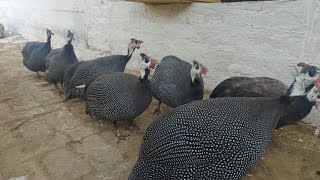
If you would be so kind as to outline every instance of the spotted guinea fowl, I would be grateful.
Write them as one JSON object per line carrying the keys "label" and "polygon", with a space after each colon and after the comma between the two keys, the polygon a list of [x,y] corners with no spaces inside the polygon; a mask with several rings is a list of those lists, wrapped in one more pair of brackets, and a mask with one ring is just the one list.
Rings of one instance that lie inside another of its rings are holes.
{"label": "spotted guinea fowl", "polygon": [[[72,78],[68,81],[71,83],[65,84],[65,92],[64,90],[65,100],[68,100],[69,98],[78,97],[84,100],[84,88],[86,84],[92,81],[97,77],[103,74],[107,74],[115,72],[123,72],[129,60],[131,59],[132,55],[136,48],[139,49],[141,44],[143,41],[131,38],[130,42],[128,46],[128,51],[127,55],[114,55],[102,57],[96,59],[85,61],[79,65],[76,69],[72,69],[73,73],[71,72],[66,72],[70,75],[66,78]],[[76,88],[76,86],[79,86],[82,85],[82,88]]]}
{"label": "spotted guinea fowl", "polygon": [[[285,84],[278,80],[266,77],[255,77],[251,78],[247,77],[233,77],[223,81],[211,92],[210,98],[225,97],[272,97],[279,96],[287,94],[293,96],[309,91],[313,86],[313,81],[320,76],[319,72],[319,68],[314,66],[310,66],[304,63],[299,63],[298,66],[301,66],[303,69],[296,75],[295,80],[288,89],[288,88]],[[299,97],[294,99],[286,108],[281,117],[278,123],[276,129],[286,125],[292,124],[306,117],[311,111],[313,106],[307,99],[303,97]],[[297,84],[297,87],[292,85]]]}
{"label": "spotted guinea fowl", "polygon": [[45,58],[49,53],[52,50],[51,45],[51,36],[55,34],[50,30],[48,28],[46,32],[47,36],[47,42],[38,42],[32,41],[34,42],[28,42],[24,47],[22,51],[23,60],[23,64],[30,70],[36,72],[37,72],[38,76],[40,76],[38,71],[43,72],[45,71],[45,67],[44,62],[45,64]]}
{"label": "spotted guinea fowl", "polygon": [[[195,101],[181,106],[155,120],[147,129],[143,138],[140,153],[137,161],[129,177],[129,180],[152,179],[238,179],[246,174],[255,164],[260,158],[264,151],[284,108],[296,97],[284,96],[280,97],[231,97],[217,98]],[[320,81],[319,79],[314,83],[318,84],[308,94],[303,96],[316,106],[320,106]]]}
{"label": "spotted guinea fowl", "polygon": [[193,61],[193,65],[177,57],[173,56],[165,56],[158,65],[151,80],[151,87],[153,96],[159,101],[159,106],[153,113],[160,112],[160,108],[161,102],[173,108],[195,100],[202,100],[204,92],[204,84],[202,79],[201,74],[206,74],[207,68],[201,64],[196,61]]}
{"label": "spotted guinea fowl", "polygon": [[95,79],[94,81],[86,85],[86,111],[89,115],[94,116],[98,118],[108,120],[115,123],[118,121],[122,121],[127,120],[131,121],[145,111],[151,102],[152,98],[150,83],[148,79],[150,72],[155,66],[156,60],[152,59],[144,53],[140,53],[142,59],[140,63],[140,77],[130,74],[121,72],[117,72],[109,74],[104,74]]}
{"label": "spotted guinea fowl", "polygon": [[56,84],[60,82],[62,87],[64,75],[67,68],[78,61],[77,57],[76,57],[72,43],[72,40],[74,40],[74,35],[68,29],[67,40],[67,44],[61,49],[63,50],[55,51],[53,55],[49,54],[48,57],[50,57],[50,64],[49,68],[45,72],[45,80],[55,85],[56,88],[58,88]]}

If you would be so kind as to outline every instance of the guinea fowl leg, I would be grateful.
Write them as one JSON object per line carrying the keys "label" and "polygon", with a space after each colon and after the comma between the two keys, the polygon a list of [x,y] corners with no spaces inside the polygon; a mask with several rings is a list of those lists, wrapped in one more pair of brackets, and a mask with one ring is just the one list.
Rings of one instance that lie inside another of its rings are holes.
{"label": "guinea fowl leg", "polygon": [[55,84],[54,82],[54,85],[55,89],[59,89],[56,82]]}
{"label": "guinea fowl leg", "polygon": [[37,72],[38,78],[40,78],[41,77],[38,71]]}
{"label": "guinea fowl leg", "polygon": [[161,103],[160,100],[158,106],[153,113],[154,114],[160,114],[161,113],[160,109]]}
{"label": "guinea fowl leg", "polygon": [[131,129],[136,129],[137,133],[138,134],[142,134],[142,129],[132,120],[130,120],[131,124]]}
{"label": "guinea fowl leg", "polygon": [[63,81],[60,82],[61,86],[61,94],[63,94],[64,90]]}
{"label": "guinea fowl leg", "polygon": [[116,135],[118,139],[117,143],[118,143],[122,140],[126,140],[126,136],[124,136],[122,132],[121,132],[119,127],[118,126],[116,122],[114,122],[114,127],[117,129],[116,134]]}

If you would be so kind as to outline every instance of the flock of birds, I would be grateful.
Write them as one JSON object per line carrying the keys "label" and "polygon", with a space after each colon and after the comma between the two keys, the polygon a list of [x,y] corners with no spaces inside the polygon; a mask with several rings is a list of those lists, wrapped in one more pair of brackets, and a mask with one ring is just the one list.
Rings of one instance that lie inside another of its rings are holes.
{"label": "flock of birds", "polygon": [[[220,83],[212,92],[209,99],[203,101],[204,91],[204,85],[202,75],[207,73],[207,68],[202,64],[196,61],[192,64],[173,56],[167,56],[158,62],[142,52],[139,69],[140,77],[123,72],[135,49],[139,49],[143,41],[132,38],[129,43],[127,55],[113,55],[85,61],[78,61],[72,45],[73,34],[68,30],[67,43],[64,47],[52,50],[51,45],[51,36],[54,35],[51,30],[47,30],[47,42],[28,42],[22,50],[23,63],[30,71],[45,73],[44,79],[57,87],[60,82],[65,100],[77,97],[86,101],[86,113],[92,116],[112,122],[125,121],[131,121],[145,111],[150,104],[153,96],[159,101],[159,105],[155,112],[160,112],[161,103],[171,107],[171,111],[158,117],[146,130],[142,142],[139,157],[129,177],[130,180],[137,179],[238,179],[246,174],[260,158],[275,128],[294,123],[306,117],[310,112],[313,106],[320,107],[320,68],[303,63],[299,63],[294,79],[290,87],[275,79],[264,77],[232,77]],[[121,132],[117,129],[117,136],[122,137]]]}

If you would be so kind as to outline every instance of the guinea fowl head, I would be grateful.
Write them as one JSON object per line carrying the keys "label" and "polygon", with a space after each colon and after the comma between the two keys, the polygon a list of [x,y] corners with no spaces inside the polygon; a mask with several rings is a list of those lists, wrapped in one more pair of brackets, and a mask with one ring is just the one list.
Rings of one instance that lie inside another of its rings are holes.
{"label": "guinea fowl head", "polygon": [[52,32],[50,29],[47,29],[46,34],[47,32],[47,37],[50,38],[52,37],[50,36],[55,34],[53,33]]}
{"label": "guinea fowl head", "polygon": [[206,75],[207,71],[206,65],[205,67],[203,64],[202,64],[196,61],[193,61],[193,65],[191,69],[191,74],[192,82],[194,83],[195,78],[196,78],[200,79],[202,74]]}
{"label": "guinea fowl head", "polygon": [[320,72],[320,69],[319,68],[315,66],[311,66],[307,64],[302,62],[303,63],[299,63],[297,66],[303,67],[302,68],[300,72],[301,73],[306,74],[310,77],[314,77],[319,76]]}
{"label": "guinea fowl head", "polygon": [[137,47],[138,50],[143,42],[142,40],[138,40],[134,38],[131,38],[130,42],[128,46],[128,56],[131,56],[134,51]]}
{"label": "guinea fowl head", "polygon": [[320,79],[317,79],[314,83],[314,87],[309,91],[307,95],[307,99],[312,103],[313,103],[316,108],[318,108],[320,105]]}
{"label": "guinea fowl head", "polygon": [[291,90],[291,94],[289,95],[294,96],[299,95],[305,92],[307,92],[313,87],[313,83],[320,77],[320,70],[318,67],[307,65],[309,64],[304,63],[300,63],[296,66],[302,67],[302,68],[299,73],[299,70],[297,74],[295,77],[295,81]]}
{"label": "guinea fowl head", "polygon": [[74,39],[74,34],[72,33],[68,30],[67,39],[68,43],[69,43],[73,42],[71,41],[76,39]]}
{"label": "guinea fowl head", "polygon": [[143,53],[140,54],[140,55],[142,59],[141,58],[140,65],[140,79],[146,79],[144,80],[148,79],[148,76],[153,73],[154,70],[156,66],[157,62],[157,60],[151,58],[145,54]]}

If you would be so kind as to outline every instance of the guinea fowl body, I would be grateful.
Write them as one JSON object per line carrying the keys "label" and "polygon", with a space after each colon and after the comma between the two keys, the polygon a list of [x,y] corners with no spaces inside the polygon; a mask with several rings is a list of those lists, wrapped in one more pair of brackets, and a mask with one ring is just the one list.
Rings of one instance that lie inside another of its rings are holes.
{"label": "guinea fowl body", "polygon": [[87,113],[98,118],[108,120],[113,122],[127,120],[131,120],[143,113],[146,108],[150,105],[152,98],[150,86],[150,82],[147,80],[142,80],[138,77],[131,74],[119,72],[116,72],[111,74],[105,74],[100,76],[91,83],[86,89],[86,105]]}
{"label": "guinea fowl body", "polygon": [[51,45],[51,37],[49,38],[48,36],[47,42],[28,42],[25,46],[22,51],[23,60],[23,64],[31,71],[36,72],[40,71],[43,72],[45,71],[45,67],[44,62],[45,64],[45,58],[49,53],[52,50]]}
{"label": "guinea fowl body", "polygon": [[45,60],[45,70],[49,69],[51,62],[51,60],[52,62],[54,58],[53,57],[58,54],[62,52],[63,48],[57,48],[59,49],[55,49],[50,52],[46,57]]}
{"label": "guinea fowl body", "polygon": [[78,65],[79,66],[75,69],[70,82],[69,87],[69,91],[66,92],[70,98],[74,97],[78,97],[85,100],[85,96],[84,89],[77,89],[76,86],[86,84],[92,81],[96,78],[103,74],[108,74],[116,72],[123,72],[125,68],[127,63],[130,59],[130,57],[126,55],[113,55],[111,56],[101,57],[93,60],[85,61]]}
{"label": "guinea fowl body", "polygon": [[68,67],[77,62],[78,62],[78,60],[74,52],[73,46],[72,46],[71,42],[68,42],[62,49],[61,51],[55,52],[55,54],[51,56],[50,54],[50,64],[49,69],[46,70],[45,75],[45,80],[51,83],[55,84],[59,82],[62,83],[64,77],[65,71]]}
{"label": "guinea fowl body", "polygon": [[84,88],[77,88],[77,86],[85,86],[95,80],[99,76],[104,74],[108,74],[116,72],[123,72],[128,62],[131,58],[134,51],[140,48],[140,44],[144,42],[142,41],[131,38],[130,42],[128,46],[128,51],[127,55],[114,55],[97,58],[92,60],[86,61],[80,64],[76,69],[72,69],[73,72],[66,72],[70,75],[72,75],[68,85],[68,90],[64,92],[65,100],[75,97],[78,97],[85,100],[85,95]]}
{"label": "guinea fowl body", "polygon": [[217,86],[215,88],[212,92],[210,96],[210,98],[224,97],[276,97],[280,96],[285,95],[288,90],[288,86],[278,80],[266,77],[234,77],[227,79],[222,82]]}
{"label": "guinea fowl body", "polygon": [[268,142],[277,123],[284,103],[279,98],[255,98],[227,97],[225,98],[219,98],[195,101],[181,106],[155,120],[147,129],[143,138],[139,157],[129,177],[130,180],[147,179],[220,179],[237,179],[246,174],[259,159],[264,151]]}
{"label": "guinea fowl body", "polygon": [[[77,96],[73,96],[78,92],[73,92],[79,90],[83,91],[82,89],[72,88],[71,87],[71,80],[75,72],[79,65],[80,65],[85,61],[82,61],[75,63],[68,67],[65,71],[63,83],[64,89],[64,96],[67,97],[71,98],[75,98]],[[68,99],[63,99],[66,100]]]}
{"label": "guinea fowl body", "polygon": [[[289,88],[284,84],[282,82],[275,79],[264,77],[256,77],[252,78],[246,77],[233,77],[223,81],[211,92],[210,98],[225,97],[273,97],[285,95],[292,95],[301,94],[307,92],[314,87],[313,80],[319,77],[318,71],[317,67],[304,64],[302,70],[296,76],[294,81]],[[301,98],[296,98],[285,108],[276,128],[279,128],[285,125],[292,124],[304,118],[311,112],[313,105],[304,97],[299,97]]]}
{"label": "guinea fowl body", "polygon": [[203,100],[204,89],[204,85],[202,77],[195,79],[194,84],[190,75],[190,71],[192,67],[191,64],[178,58],[174,56],[165,56],[156,68],[153,76],[151,80],[151,87],[153,96],[160,102],[165,104],[173,108],[187,103],[192,101],[199,100]]}

